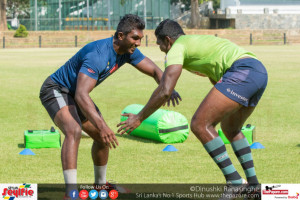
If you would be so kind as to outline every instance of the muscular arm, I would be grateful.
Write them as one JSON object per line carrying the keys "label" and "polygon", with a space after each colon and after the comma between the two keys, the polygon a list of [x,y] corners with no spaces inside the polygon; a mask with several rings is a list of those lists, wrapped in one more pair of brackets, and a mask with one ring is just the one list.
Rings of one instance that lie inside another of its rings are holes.
{"label": "muscular arm", "polygon": [[[135,66],[139,71],[154,78],[159,85],[162,78],[163,73],[161,69],[152,61],[147,57],[145,57],[142,61]],[[179,105],[179,99],[180,101],[182,100],[179,94],[173,89],[169,98],[168,100],[167,98],[168,104],[169,107],[171,101],[172,103],[175,108],[175,104]],[[176,104],[175,103],[176,101]]]}
{"label": "muscular arm", "polygon": [[145,57],[142,61],[135,66],[135,68],[139,70],[141,72],[154,78],[157,83],[159,84],[162,76],[163,74],[162,70],[151,60],[147,57]]}
{"label": "muscular arm", "polygon": [[75,94],[75,100],[83,113],[86,117],[96,128],[101,135],[103,142],[110,146],[110,143],[115,147],[114,141],[118,144],[113,132],[110,129],[105,122],[103,118],[99,115],[89,94],[92,91],[96,84],[96,80],[82,73],[79,73],[77,82],[77,86]]}
{"label": "muscular arm", "polygon": [[118,124],[118,126],[123,126],[117,131],[122,133],[123,134],[129,130],[129,133],[139,126],[141,122],[147,118],[165,103],[170,97],[174,89],[178,79],[181,74],[182,70],[182,65],[170,65],[165,71],[162,77],[161,81],[159,85],[153,93],[148,102],[145,106],[137,115],[131,114],[122,114],[125,116],[129,116],[127,120]]}

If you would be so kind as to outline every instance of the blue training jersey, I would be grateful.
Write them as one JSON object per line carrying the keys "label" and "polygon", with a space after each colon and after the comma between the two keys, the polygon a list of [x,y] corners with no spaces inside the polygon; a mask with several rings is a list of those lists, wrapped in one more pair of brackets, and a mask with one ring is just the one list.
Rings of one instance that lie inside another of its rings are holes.
{"label": "blue training jersey", "polygon": [[70,59],[54,73],[51,76],[52,80],[58,84],[69,89],[70,93],[74,95],[75,94],[77,81],[78,73],[81,72],[96,80],[97,80],[96,86],[102,82],[109,76],[126,63],[129,63],[135,66],[146,57],[136,48],[133,54],[128,54],[118,55],[115,51],[113,47],[113,37],[105,39],[99,40],[90,43],[86,45],[80,50]]}

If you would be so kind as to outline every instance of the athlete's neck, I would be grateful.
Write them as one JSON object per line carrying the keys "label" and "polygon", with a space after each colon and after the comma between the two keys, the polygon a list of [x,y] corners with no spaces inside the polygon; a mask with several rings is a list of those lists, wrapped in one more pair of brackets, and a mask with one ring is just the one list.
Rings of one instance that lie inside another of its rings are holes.
{"label": "athlete's neck", "polygon": [[113,47],[116,53],[119,55],[125,54],[126,51],[123,50],[120,45],[120,41],[114,38],[113,39]]}

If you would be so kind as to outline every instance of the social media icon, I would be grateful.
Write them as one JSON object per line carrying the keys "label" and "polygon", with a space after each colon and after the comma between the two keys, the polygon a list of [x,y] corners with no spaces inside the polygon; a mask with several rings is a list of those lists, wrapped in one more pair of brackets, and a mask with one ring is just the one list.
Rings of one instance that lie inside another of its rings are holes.
{"label": "social media icon", "polygon": [[78,191],[77,190],[73,190],[69,192],[69,195],[72,200],[75,199],[77,199],[79,195]]}
{"label": "social media icon", "polygon": [[111,190],[109,193],[109,197],[112,199],[117,199],[118,195],[118,191],[116,190]]}
{"label": "social media icon", "polygon": [[108,195],[108,192],[105,190],[100,190],[99,195],[100,199],[107,199]]}
{"label": "social media icon", "polygon": [[96,199],[98,196],[98,192],[95,190],[91,190],[89,193],[89,197],[92,199]]}
{"label": "social media icon", "polygon": [[85,199],[87,199],[89,195],[88,191],[86,190],[81,190],[79,193],[79,197],[84,200]]}

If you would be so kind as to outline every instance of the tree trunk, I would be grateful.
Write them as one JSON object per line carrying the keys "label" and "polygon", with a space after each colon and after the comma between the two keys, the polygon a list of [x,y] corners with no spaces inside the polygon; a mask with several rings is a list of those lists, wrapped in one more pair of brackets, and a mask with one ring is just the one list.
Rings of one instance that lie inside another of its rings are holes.
{"label": "tree trunk", "polygon": [[198,4],[198,0],[191,0],[191,21],[190,28],[199,28],[200,20],[200,16]]}
{"label": "tree trunk", "polygon": [[0,0],[0,31],[6,31],[7,29],[7,23],[6,14],[6,10],[7,0]]}

